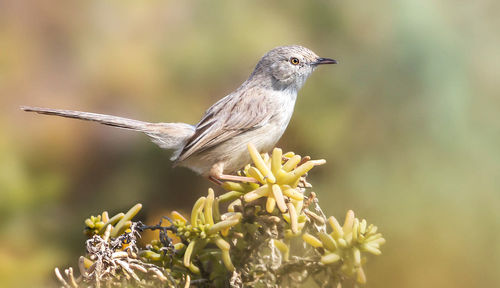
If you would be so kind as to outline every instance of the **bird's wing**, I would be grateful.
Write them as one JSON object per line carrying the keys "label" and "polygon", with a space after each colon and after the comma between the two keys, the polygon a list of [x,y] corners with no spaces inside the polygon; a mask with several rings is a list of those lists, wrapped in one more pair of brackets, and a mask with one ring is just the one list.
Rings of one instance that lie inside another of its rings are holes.
{"label": "bird's wing", "polygon": [[269,111],[269,103],[266,103],[266,98],[263,94],[247,91],[247,93],[235,94],[231,94],[220,100],[209,109],[196,127],[195,133],[187,143],[178,158],[177,162],[184,160],[192,155],[221,143],[249,130],[264,126],[270,119],[273,115]]}

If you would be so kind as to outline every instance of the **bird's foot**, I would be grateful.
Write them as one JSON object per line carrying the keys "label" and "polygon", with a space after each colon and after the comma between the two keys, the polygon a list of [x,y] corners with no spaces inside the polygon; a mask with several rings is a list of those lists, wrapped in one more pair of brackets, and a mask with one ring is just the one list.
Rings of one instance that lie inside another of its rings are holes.
{"label": "bird's foot", "polygon": [[209,176],[209,180],[213,182],[218,185],[220,185],[224,182],[221,181],[229,181],[244,182],[253,183],[257,183],[259,182],[255,179],[251,177],[240,176],[236,175],[232,175],[220,174],[221,175],[213,176]]}
{"label": "bird's foot", "polygon": [[218,185],[222,185],[223,181],[231,181],[253,183],[258,183],[258,180],[254,179],[254,178],[236,175],[233,175],[223,174],[224,168],[224,162],[219,162],[215,164],[211,167],[211,168],[208,175],[209,180]]}

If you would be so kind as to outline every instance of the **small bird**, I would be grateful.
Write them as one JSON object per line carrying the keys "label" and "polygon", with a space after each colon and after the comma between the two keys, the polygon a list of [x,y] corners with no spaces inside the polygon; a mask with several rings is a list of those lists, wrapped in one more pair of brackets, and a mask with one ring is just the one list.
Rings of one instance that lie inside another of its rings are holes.
{"label": "small bird", "polygon": [[208,109],[200,121],[195,126],[183,123],[150,123],[114,116],[85,112],[24,106],[20,108],[25,111],[92,121],[111,126],[143,132],[162,148],[174,150],[171,158],[175,166],[184,166],[218,183],[222,180],[249,182],[253,178],[230,175],[250,162],[250,157],[247,151],[247,144],[251,143],[262,153],[270,151],[283,134],[292,116],[298,91],[318,65],[327,64],[337,64],[336,60],[320,57],[305,47],[294,45],[277,47],[269,51],[262,57],[249,77],[238,89],[221,99]]}

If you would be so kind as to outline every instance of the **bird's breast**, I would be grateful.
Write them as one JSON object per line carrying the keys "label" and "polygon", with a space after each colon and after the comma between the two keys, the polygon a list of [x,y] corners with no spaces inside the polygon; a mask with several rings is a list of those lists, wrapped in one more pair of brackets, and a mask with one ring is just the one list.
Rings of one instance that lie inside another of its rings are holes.
{"label": "bird's breast", "polygon": [[272,124],[282,127],[284,132],[291,118],[293,113],[296,100],[297,94],[295,90],[292,91],[286,90],[282,91],[276,92],[272,96],[276,105],[273,110],[274,114],[270,122],[276,122]]}

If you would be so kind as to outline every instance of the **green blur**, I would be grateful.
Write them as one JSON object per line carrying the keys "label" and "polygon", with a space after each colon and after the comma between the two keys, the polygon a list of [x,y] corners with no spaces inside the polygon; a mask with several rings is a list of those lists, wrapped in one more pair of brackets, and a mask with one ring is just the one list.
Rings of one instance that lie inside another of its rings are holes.
{"label": "green blur", "polygon": [[381,256],[370,259],[367,269],[368,287],[499,287],[500,255],[500,67],[500,3],[491,0],[463,2],[439,0],[360,1],[25,1],[8,0],[0,3],[0,287],[43,287],[56,285],[53,268],[74,266],[84,248],[83,219],[107,209],[113,215],[141,201],[144,210],[137,216],[150,225],[172,210],[187,211],[212,183],[183,168],[171,169],[168,152],[160,150],[143,135],[89,123],[25,113],[18,109],[20,104],[106,113],[148,121],[196,123],[210,105],[237,87],[247,78],[259,58],[268,50],[279,45],[300,44],[325,57],[337,59],[341,64],[319,67],[300,92],[294,116],[279,146],[285,150],[326,159],[328,163],[312,171],[309,179],[328,214],[341,218],[349,208],[359,216],[377,224],[387,240]]}

